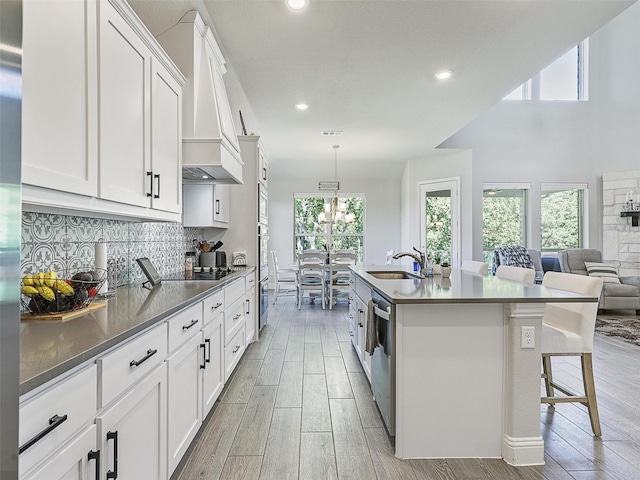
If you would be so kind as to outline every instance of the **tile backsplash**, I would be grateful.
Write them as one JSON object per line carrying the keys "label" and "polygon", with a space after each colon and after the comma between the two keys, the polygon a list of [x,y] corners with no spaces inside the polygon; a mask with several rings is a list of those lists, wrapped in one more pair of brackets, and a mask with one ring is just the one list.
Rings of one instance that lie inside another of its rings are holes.
{"label": "tile backsplash", "polygon": [[23,212],[22,217],[21,252],[21,270],[23,275],[40,271],[54,270],[58,272],[71,271],[94,267],[95,243],[103,241],[107,244],[107,264],[116,266],[118,274],[118,286],[144,281],[144,276],[134,259],[141,257],[149,257],[161,276],[183,270],[185,253],[193,250],[193,239],[202,239],[203,233],[202,229],[185,227],[177,223],[150,222],[142,223],[63,215]]}

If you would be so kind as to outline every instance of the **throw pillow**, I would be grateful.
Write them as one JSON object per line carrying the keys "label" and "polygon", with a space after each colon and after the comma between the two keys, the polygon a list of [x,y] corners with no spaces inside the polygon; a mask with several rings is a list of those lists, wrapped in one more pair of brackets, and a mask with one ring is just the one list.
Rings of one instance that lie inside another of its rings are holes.
{"label": "throw pillow", "polygon": [[603,282],[608,283],[613,283],[620,284],[616,267],[612,265],[602,263],[592,262],[584,262],[588,275],[602,278]]}

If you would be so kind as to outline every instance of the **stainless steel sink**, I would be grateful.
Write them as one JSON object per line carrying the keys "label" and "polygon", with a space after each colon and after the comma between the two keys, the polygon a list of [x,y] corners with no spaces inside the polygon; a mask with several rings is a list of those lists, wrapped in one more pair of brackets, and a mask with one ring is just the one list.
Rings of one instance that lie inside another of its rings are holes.
{"label": "stainless steel sink", "polygon": [[367,273],[379,279],[421,279],[421,277],[417,275],[402,271],[368,271]]}

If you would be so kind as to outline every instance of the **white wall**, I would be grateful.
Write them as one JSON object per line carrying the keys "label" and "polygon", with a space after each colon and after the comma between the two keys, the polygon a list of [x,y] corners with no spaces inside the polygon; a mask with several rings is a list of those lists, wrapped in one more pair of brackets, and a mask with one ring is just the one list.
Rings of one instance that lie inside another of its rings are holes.
{"label": "white wall", "polygon": [[[400,179],[383,181],[364,179],[360,180],[348,179],[340,179],[340,194],[365,194],[365,264],[384,264],[386,251],[390,249],[398,250],[400,246],[401,232],[401,223],[400,214],[401,206]],[[309,194],[318,194],[318,181],[323,179],[292,179],[271,177],[269,181],[269,250],[276,250],[281,268],[294,262],[293,199],[294,193]]]}
{"label": "white wall", "polygon": [[[419,184],[425,181],[456,177],[460,177],[460,196],[461,246],[460,259],[471,258],[471,245],[472,223],[473,219],[471,213],[472,160],[470,151],[444,151],[441,154],[414,160],[408,162],[402,176],[402,251],[411,251],[414,245],[420,249],[420,222],[422,203],[420,197]],[[411,259],[402,258],[400,263],[410,263]]]}

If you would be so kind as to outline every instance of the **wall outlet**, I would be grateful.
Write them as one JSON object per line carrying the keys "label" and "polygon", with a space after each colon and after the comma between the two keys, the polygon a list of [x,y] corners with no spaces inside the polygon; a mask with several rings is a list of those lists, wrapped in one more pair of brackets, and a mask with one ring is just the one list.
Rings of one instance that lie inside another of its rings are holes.
{"label": "wall outlet", "polygon": [[526,349],[531,349],[535,348],[535,326],[522,326],[521,337],[521,348]]}

